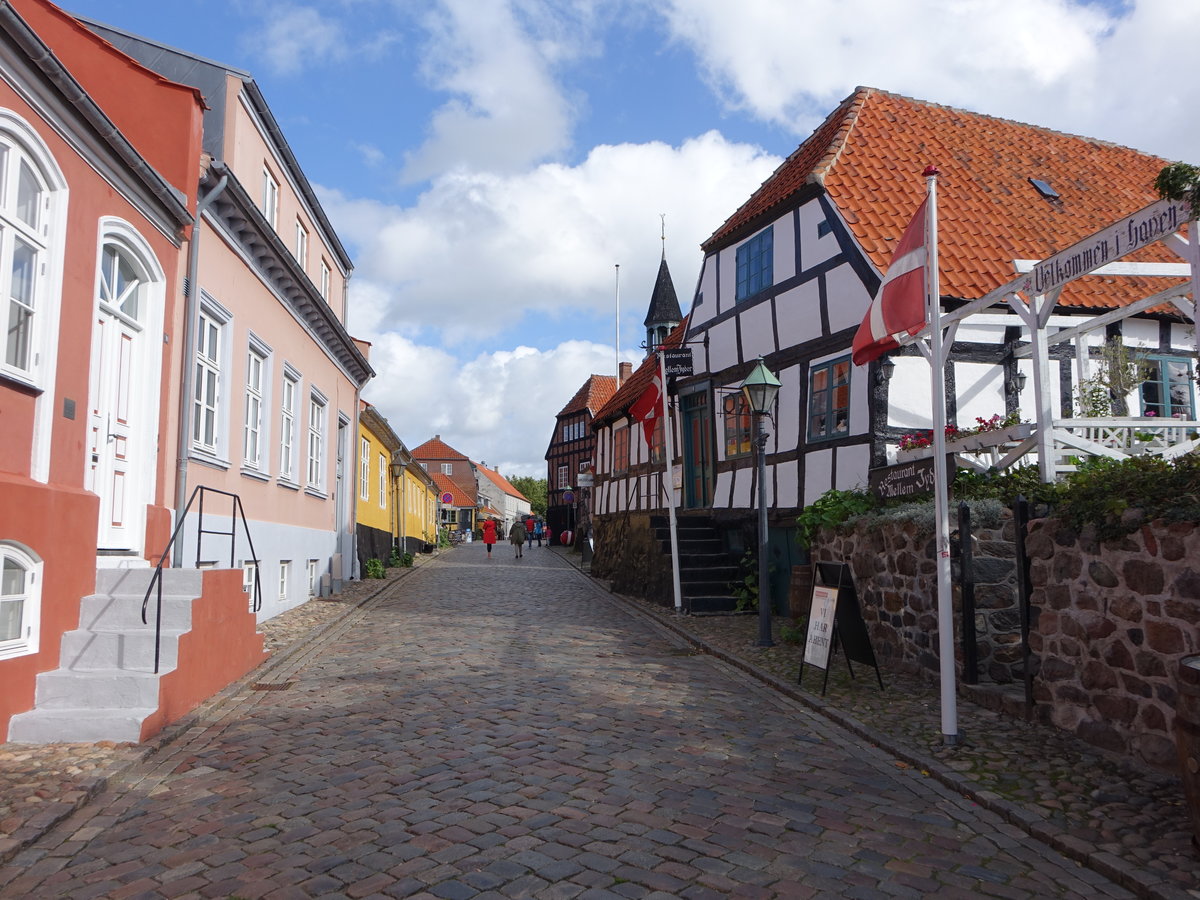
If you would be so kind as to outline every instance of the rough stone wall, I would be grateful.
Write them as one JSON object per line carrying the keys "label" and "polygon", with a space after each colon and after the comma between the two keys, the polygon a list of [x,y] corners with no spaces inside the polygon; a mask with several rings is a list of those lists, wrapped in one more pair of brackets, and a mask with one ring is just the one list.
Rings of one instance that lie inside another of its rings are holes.
{"label": "rough stone wall", "polygon": [[[852,569],[862,610],[877,656],[909,669],[917,668],[938,672],[937,633],[937,577],[932,530],[913,522],[885,523],[863,519],[854,527],[822,532],[814,558],[824,562],[848,561]],[[1006,684],[1021,677],[1020,623],[1011,518],[997,528],[975,528],[973,542],[976,612],[976,643],[980,679]],[[961,674],[961,623],[956,619],[961,606],[958,559],[954,561],[955,648]]]}
{"label": "rough stone wall", "polygon": [[1178,665],[1183,657],[1200,653],[1200,529],[1195,524],[1154,522],[1123,539],[1099,542],[1088,527],[1079,535],[1060,521],[1047,519],[1033,522],[1027,543],[1035,601],[1041,612],[1030,641],[1042,664],[1035,685],[1035,700],[1046,708],[1052,723],[1106,749],[1137,757],[1159,768],[1175,766],[1174,722]]}
{"label": "rough stone wall", "polygon": [[665,554],[651,527],[649,512],[630,512],[593,517],[594,551],[590,572],[595,576],[610,581],[613,592],[636,596],[661,605],[673,606],[673,595],[671,561],[669,555]]}

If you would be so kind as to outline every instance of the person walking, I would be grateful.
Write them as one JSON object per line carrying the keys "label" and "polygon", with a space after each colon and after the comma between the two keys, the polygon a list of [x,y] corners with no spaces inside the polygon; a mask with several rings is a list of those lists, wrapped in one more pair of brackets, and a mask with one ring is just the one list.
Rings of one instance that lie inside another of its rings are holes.
{"label": "person walking", "polygon": [[487,553],[487,558],[491,560],[492,546],[497,542],[497,532],[495,520],[489,518],[484,523],[482,528],[484,541]]}
{"label": "person walking", "polygon": [[512,524],[509,535],[509,540],[514,547],[515,554],[515,558],[519,559],[522,558],[524,545],[526,541],[526,530],[524,524],[518,519]]}
{"label": "person walking", "polygon": [[544,533],[544,524],[540,519],[535,521],[534,532],[539,548],[542,546],[542,540]]}
{"label": "person walking", "polygon": [[534,534],[534,520],[532,515],[525,520],[524,525],[526,533],[526,539],[528,547],[532,549]]}
{"label": "person walking", "polygon": [[548,524],[546,525],[545,532],[546,546],[549,547],[552,545],[552,538],[553,534],[552,530]]}

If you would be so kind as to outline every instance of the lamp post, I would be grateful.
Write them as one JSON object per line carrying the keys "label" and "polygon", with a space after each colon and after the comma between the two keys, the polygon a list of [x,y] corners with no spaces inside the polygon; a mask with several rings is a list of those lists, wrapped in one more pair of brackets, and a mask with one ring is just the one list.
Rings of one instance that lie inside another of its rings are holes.
{"label": "lamp post", "polygon": [[759,565],[758,586],[759,635],[757,645],[764,647],[773,646],[771,618],[767,544],[768,534],[765,483],[766,472],[765,459],[767,436],[763,420],[770,409],[781,386],[775,375],[768,370],[760,355],[755,366],[741,385],[743,395],[756,420],[756,432],[755,443],[757,451]]}

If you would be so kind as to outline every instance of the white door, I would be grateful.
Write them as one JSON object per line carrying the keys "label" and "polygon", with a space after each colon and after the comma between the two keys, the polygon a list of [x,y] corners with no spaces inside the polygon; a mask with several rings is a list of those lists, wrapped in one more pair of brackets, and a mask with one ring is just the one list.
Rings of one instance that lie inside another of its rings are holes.
{"label": "white door", "polygon": [[146,458],[146,393],[157,394],[158,378],[148,378],[145,370],[146,336],[142,322],[146,314],[145,276],[113,244],[103,247],[97,311],[92,344],[87,485],[100,499],[97,545],[100,551],[122,551],[139,554],[144,546],[146,505],[153,500],[155,477],[152,461]]}

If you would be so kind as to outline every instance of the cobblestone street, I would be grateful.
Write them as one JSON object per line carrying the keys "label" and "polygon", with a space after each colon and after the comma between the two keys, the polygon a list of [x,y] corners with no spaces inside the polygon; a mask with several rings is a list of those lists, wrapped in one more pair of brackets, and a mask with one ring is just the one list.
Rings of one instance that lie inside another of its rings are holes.
{"label": "cobblestone street", "polygon": [[624,608],[549,550],[533,548],[520,561],[502,544],[490,561],[477,544],[455,549],[394,584],[212,711],[178,739],[115,779],[109,790],[0,870],[2,897],[481,897],[1128,897],[1129,893],[809,710],[685,645]]}

